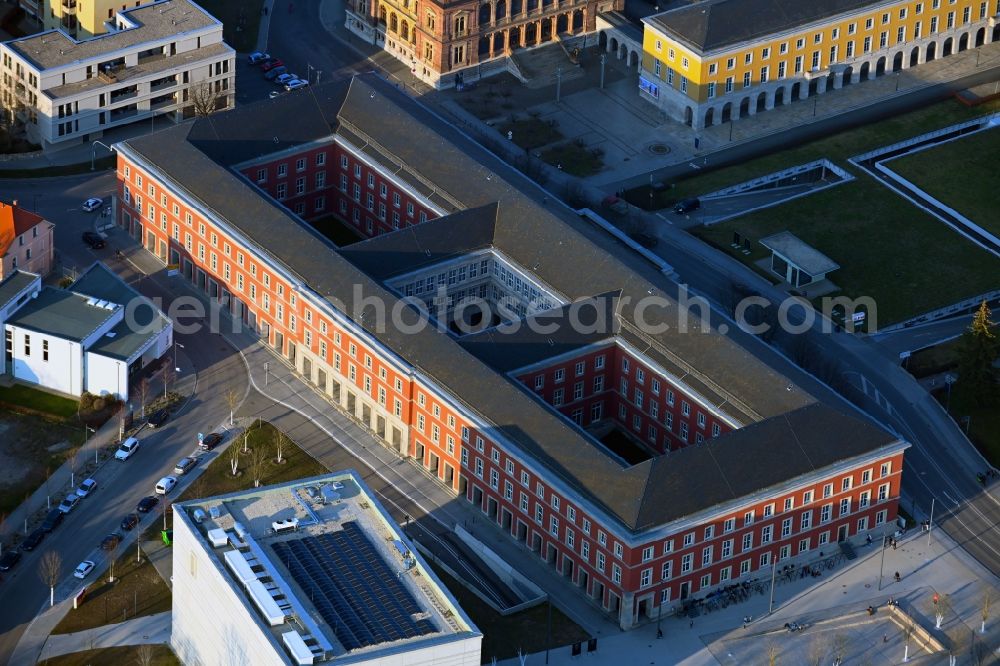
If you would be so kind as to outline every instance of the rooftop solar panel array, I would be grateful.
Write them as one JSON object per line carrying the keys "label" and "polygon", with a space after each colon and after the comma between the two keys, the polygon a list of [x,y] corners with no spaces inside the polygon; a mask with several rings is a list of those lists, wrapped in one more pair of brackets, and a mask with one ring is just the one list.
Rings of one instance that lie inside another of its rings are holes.
{"label": "rooftop solar panel array", "polygon": [[345,522],[342,530],[274,543],[272,547],[297,583],[310,598],[324,620],[347,650],[434,633],[434,624],[427,619],[415,620],[412,615],[422,613],[413,596],[399,580],[361,529],[353,522]]}

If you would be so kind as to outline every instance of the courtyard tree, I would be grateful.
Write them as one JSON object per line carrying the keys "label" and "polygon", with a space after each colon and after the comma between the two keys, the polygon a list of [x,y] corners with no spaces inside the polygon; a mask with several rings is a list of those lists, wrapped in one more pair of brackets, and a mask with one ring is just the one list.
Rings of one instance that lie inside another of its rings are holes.
{"label": "courtyard tree", "polygon": [[205,81],[190,87],[190,99],[195,117],[205,117],[218,110],[224,101],[226,96],[226,92],[213,86],[212,82]]}
{"label": "courtyard tree", "polygon": [[986,587],[984,590],[980,609],[981,613],[981,634],[985,634],[985,626],[990,616],[992,599],[991,601],[990,587]]}
{"label": "courtyard tree", "polygon": [[834,636],[832,643],[833,666],[840,666],[843,664],[846,657],[849,644],[848,637],[844,634],[839,633]]}
{"label": "courtyard tree", "polygon": [[176,380],[177,374],[175,367],[171,364],[164,366],[161,377],[164,385],[164,399],[168,399],[168,394],[169,388],[173,383]]}
{"label": "courtyard tree", "polygon": [[138,666],[152,666],[154,659],[154,655],[153,646],[149,644],[143,644],[138,646],[136,652],[136,662]]}
{"label": "courtyard tree", "polygon": [[936,592],[932,597],[930,609],[935,618],[935,628],[940,630],[945,619],[951,608],[951,604],[948,595],[938,595]]}
{"label": "courtyard tree", "polygon": [[230,425],[234,425],[234,418],[235,410],[239,405],[241,400],[241,396],[237,390],[233,388],[231,388],[226,391],[224,398],[226,403],[230,410]]}
{"label": "courtyard tree", "polygon": [[238,472],[239,458],[240,449],[237,446],[229,446],[229,459],[231,470],[232,476],[236,477]]}
{"label": "courtyard tree", "polygon": [[279,464],[282,464],[284,460],[283,454],[287,444],[287,437],[282,431],[276,431],[274,438],[274,442],[276,457],[275,461]]}
{"label": "courtyard tree", "polygon": [[136,395],[140,404],[140,418],[145,418],[145,407],[148,401],[150,386],[147,377],[142,377],[136,386]]}
{"label": "courtyard tree", "polygon": [[106,550],[106,555],[109,565],[109,576],[108,583],[114,583],[115,579],[114,575],[117,556],[121,547],[122,540],[118,539],[119,540],[112,540]]}
{"label": "courtyard tree", "polygon": [[254,483],[254,487],[260,487],[263,479],[263,475],[266,467],[267,458],[263,443],[260,443],[252,449],[250,464],[250,468]]}
{"label": "courtyard tree", "polygon": [[985,299],[973,317],[970,327],[962,336],[959,346],[959,383],[979,406],[990,405],[995,399],[997,394],[996,371],[993,365],[1000,354],[1000,342],[992,328],[995,324],[990,320],[991,312]]}
{"label": "courtyard tree", "polygon": [[50,588],[50,607],[54,606],[54,586],[60,582],[62,571],[62,559],[58,552],[52,551],[47,551],[42,557],[39,563],[38,570],[38,574],[44,584]]}

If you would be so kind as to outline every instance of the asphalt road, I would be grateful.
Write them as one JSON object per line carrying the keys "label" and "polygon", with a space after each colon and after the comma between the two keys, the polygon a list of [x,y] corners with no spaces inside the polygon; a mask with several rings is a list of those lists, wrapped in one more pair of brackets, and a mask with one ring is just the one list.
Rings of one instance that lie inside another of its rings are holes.
{"label": "asphalt road", "polygon": [[[177,460],[195,450],[197,433],[215,429],[227,419],[228,411],[223,396],[230,387],[243,392],[247,384],[245,368],[240,358],[220,336],[204,331],[189,335],[177,335],[175,339],[184,346],[184,353],[197,370],[197,392],[184,408],[160,429],[153,431],[146,429],[140,434],[141,449],[126,463],[107,463],[94,474],[100,486],[94,495],[85,499],[35,551],[26,554],[0,585],[0,663],[7,663],[16,644],[26,626],[48,599],[48,591],[37,575],[38,561],[46,551],[56,551],[61,555],[67,581],[78,562],[93,557],[101,539],[107,534],[118,529],[122,516],[132,511],[141,498],[152,493],[157,480],[170,472]],[[56,246],[65,265],[84,268],[99,257],[128,278],[139,277],[134,268],[114,258],[114,247],[94,252],[80,242],[80,234],[91,226],[96,215],[79,212],[80,203],[87,197],[109,193],[113,187],[113,173],[90,176],[32,181],[0,181],[0,200],[18,198],[30,205],[29,197],[38,196],[38,209],[56,224]],[[151,280],[141,280],[134,284],[147,296],[170,297]],[[146,517],[141,525],[129,534],[135,537],[156,517]],[[104,561],[98,556],[98,569],[104,567]]]}

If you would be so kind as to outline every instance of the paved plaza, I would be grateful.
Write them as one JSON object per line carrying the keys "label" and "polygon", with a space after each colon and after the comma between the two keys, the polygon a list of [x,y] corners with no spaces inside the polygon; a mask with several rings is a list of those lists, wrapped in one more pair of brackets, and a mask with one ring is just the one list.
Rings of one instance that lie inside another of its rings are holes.
{"label": "paved plaza", "polygon": [[[926,534],[914,529],[899,541],[899,548],[881,550],[878,544],[858,548],[858,558],[816,578],[810,577],[775,586],[775,611],[768,616],[769,593],[752,595],[748,601],[693,618],[664,617],[658,624],[664,635],[658,640],[656,619],[633,631],[601,638],[594,655],[573,658],[567,646],[550,651],[547,662],[545,653],[527,655],[524,666],[567,666],[578,663],[598,663],[700,666],[739,664],[768,664],[773,652],[776,664],[832,664],[839,655],[845,664],[868,664],[875,666],[903,663],[904,652],[913,664],[948,664],[948,649],[956,650],[959,664],[997,663],[1000,658],[1000,589],[998,581],[939,531],[933,533],[929,547]],[[908,640],[900,622],[893,622],[887,604],[890,597],[899,602],[899,608],[946,649],[930,655],[915,631]],[[933,594],[939,594],[947,608],[941,630],[934,629]],[[980,633],[983,594],[989,593],[994,604],[984,634]],[[790,633],[784,623],[799,623],[806,628]],[[520,666],[518,659],[504,661],[504,666]],[[972,659],[971,650],[976,649],[981,661]],[[744,628],[743,617],[752,616],[752,621]],[[901,573],[901,583],[893,580],[896,570]],[[874,616],[867,612],[868,605],[876,608]],[[880,566],[884,573],[879,591]]]}

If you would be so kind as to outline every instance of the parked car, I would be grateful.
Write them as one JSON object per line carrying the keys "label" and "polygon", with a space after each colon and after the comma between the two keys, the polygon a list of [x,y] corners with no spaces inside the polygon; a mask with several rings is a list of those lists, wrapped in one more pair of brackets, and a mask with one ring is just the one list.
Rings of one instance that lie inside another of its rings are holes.
{"label": "parked car", "polygon": [[46,535],[46,531],[40,528],[33,531],[21,544],[22,549],[26,551],[32,551],[40,544]]}
{"label": "parked car", "polygon": [[125,461],[131,457],[137,451],[140,442],[134,437],[130,437],[123,442],[115,454],[115,459],[121,461]]}
{"label": "parked car", "polygon": [[187,456],[178,461],[174,468],[174,474],[183,475],[187,473],[196,466],[198,462],[198,458],[191,456]]}
{"label": "parked car", "polygon": [[261,67],[262,71],[268,72],[276,68],[284,65],[283,61],[277,58],[271,58],[262,64]]}
{"label": "parked car", "polygon": [[78,565],[74,571],[73,576],[79,579],[83,579],[95,568],[95,563],[89,560],[85,560]]}
{"label": "parked car", "polygon": [[139,501],[136,507],[136,511],[139,513],[147,513],[153,510],[159,500],[159,498],[155,496],[147,496]]}
{"label": "parked car", "polygon": [[89,478],[81,483],[80,487],[76,490],[76,494],[81,498],[85,498],[96,490],[98,484],[95,479]]}
{"label": "parked car", "polygon": [[82,205],[82,210],[86,212],[92,212],[101,208],[103,204],[103,199],[99,198],[88,198]]}
{"label": "parked car", "polygon": [[140,518],[137,513],[128,513],[123,519],[120,524],[120,528],[125,531],[129,531],[136,527],[140,523]]}
{"label": "parked car", "polygon": [[199,443],[200,448],[205,451],[210,451],[223,441],[223,435],[219,433],[210,433],[203,438]]}
{"label": "parked car", "polygon": [[682,200],[675,205],[673,211],[677,214],[685,214],[691,212],[700,208],[700,200],[697,198],[690,198]]}
{"label": "parked car", "polygon": [[66,514],[57,507],[49,511],[40,527],[47,532],[53,531],[61,522],[65,515]]}
{"label": "parked car", "polygon": [[160,427],[169,419],[170,413],[168,409],[161,409],[149,416],[147,422],[150,428],[156,428]]}
{"label": "parked car", "polygon": [[299,78],[297,75],[290,73],[286,72],[277,76],[274,80],[274,82],[280,85],[283,85],[289,81]]}
{"label": "parked car", "polygon": [[123,537],[119,532],[114,532],[109,534],[101,541],[100,548],[104,551],[112,551],[122,542]]}
{"label": "parked car", "polygon": [[274,99],[284,94],[284,91],[277,90],[273,90],[268,94],[269,99]]}
{"label": "parked car", "polygon": [[21,552],[15,548],[11,548],[6,550],[0,560],[0,571],[7,571],[13,568],[21,558]]}
{"label": "parked car", "polygon": [[285,83],[284,87],[286,91],[290,91],[289,92],[303,88],[308,86],[310,84],[308,82],[301,79],[296,79]]}
{"label": "parked car", "polygon": [[176,476],[165,476],[158,481],[154,489],[156,494],[165,495],[169,493],[173,489],[177,482]]}
{"label": "parked car", "polygon": [[273,81],[275,79],[279,76],[288,72],[288,68],[282,65],[268,71],[264,75],[265,79]]}
{"label": "parked car", "polygon": [[639,233],[635,233],[630,236],[637,243],[646,249],[656,247],[658,243],[658,239],[647,234]]}
{"label": "parked car", "polygon": [[270,55],[266,53],[257,51],[252,53],[248,56],[248,63],[251,65],[258,65],[271,59]]}
{"label": "parked car", "polygon": [[58,509],[64,513],[68,514],[74,509],[81,499],[75,492],[66,497],[59,505]]}
{"label": "parked car", "polygon": [[92,249],[102,249],[106,246],[104,239],[97,233],[91,231],[87,231],[82,233],[82,241]]}

